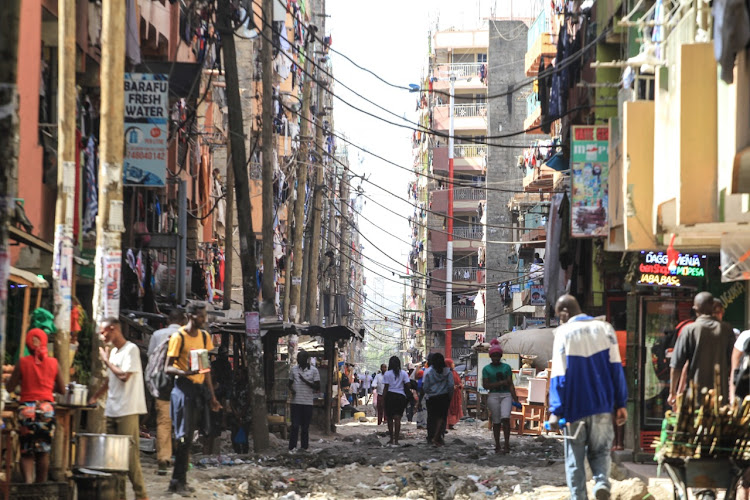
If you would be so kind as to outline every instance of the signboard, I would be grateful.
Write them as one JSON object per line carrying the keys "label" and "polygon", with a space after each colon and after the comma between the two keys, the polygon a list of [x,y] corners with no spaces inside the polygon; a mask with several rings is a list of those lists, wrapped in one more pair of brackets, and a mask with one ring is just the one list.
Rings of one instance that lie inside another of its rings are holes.
{"label": "signboard", "polygon": [[638,275],[637,284],[643,285],[675,287],[686,286],[701,286],[706,274],[706,256],[694,254],[679,254],[675,267],[671,269],[668,266],[668,257],[666,252],[649,252],[641,251],[639,258]]}
{"label": "signboard", "polygon": [[103,317],[119,317],[120,291],[121,255],[121,251],[110,251],[108,254],[101,257],[102,261],[102,265],[103,279],[104,283],[102,289]]}
{"label": "signboard", "polygon": [[544,306],[546,303],[546,298],[544,286],[540,285],[532,285],[530,288],[530,305],[535,306]]}
{"label": "signboard", "polygon": [[123,163],[124,185],[139,185],[157,187],[166,186],[167,143],[168,133],[168,75],[145,73],[126,73],[124,82],[125,92],[125,112],[124,116],[125,152]]}
{"label": "signboard", "polygon": [[248,339],[255,340],[260,337],[260,331],[259,312],[245,312],[245,318],[246,334]]}
{"label": "signboard", "polygon": [[477,386],[477,375],[476,371],[472,371],[472,372],[465,375],[464,378],[464,383],[465,387],[470,388],[476,388]]}
{"label": "signboard", "polygon": [[608,126],[574,126],[572,139],[571,174],[572,191],[571,198],[571,236],[576,237],[603,237],[608,235],[608,224],[609,131]]}

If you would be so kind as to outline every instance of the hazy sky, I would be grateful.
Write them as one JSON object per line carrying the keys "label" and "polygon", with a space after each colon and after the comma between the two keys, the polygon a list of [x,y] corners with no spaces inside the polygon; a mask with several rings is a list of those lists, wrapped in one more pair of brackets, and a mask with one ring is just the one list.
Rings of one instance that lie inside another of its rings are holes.
{"label": "hazy sky", "polygon": [[[334,48],[393,84],[407,86],[411,83],[419,83],[426,70],[428,51],[428,32],[438,25],[440,29],[457,28],[474,28],[482,25],[493,11],[499,16],[519,15],[541,0],[386,0],[375,2],[356,0],[327,0],[327,32],[332,35]],[[412,131],[394,126],[363,114],[336,99],[334,103],[334,124],[338,133],[345,134],[354,143],[402,166],[411,167],[413,163],[411,140]],[[342,57],[332,53],[333,71],[336,79],[384,108],[416,122],[416,94],[388,86],[368,73],[357,68]],[[349,146],[349,158],[354,172],[367,174],[371,181],[405,199],[408,183],[414,175]],[[404,273],[409,246],[360,218],[360,231],[375,244],[363,240],[365,256]],[[407,241],[411,240],[407,221],[365,199],[363,215],[391,233]],[[368,183],[363,183],[365,194],[405,216],[412,215],[413,207]],[[333,92],[353,105],[395,122],[407,123],[371,105],[337,84]],[[400,303],[403,286],[396,283],[385,281],[385,296]],[[397,281],[398,277],[366,258],[364,265]],[[399,307],[387,300],[383,303],[395,313]],[[365,271],[369,285],[375,281],[373,272]],[[375,245],[397,260],[398,264],[377,250]],[[370,299],[374,296],[373,289],[366,289]]]}

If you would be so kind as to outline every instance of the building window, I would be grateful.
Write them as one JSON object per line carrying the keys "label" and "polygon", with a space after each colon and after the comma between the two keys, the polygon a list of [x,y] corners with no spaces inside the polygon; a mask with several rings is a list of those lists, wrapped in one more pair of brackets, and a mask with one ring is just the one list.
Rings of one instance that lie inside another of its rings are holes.
{"label": "building window", "polygon": [[476,62],[481,63],[486,63],[487,61],[487,54],[485,53],[480,53],[476,54]]}

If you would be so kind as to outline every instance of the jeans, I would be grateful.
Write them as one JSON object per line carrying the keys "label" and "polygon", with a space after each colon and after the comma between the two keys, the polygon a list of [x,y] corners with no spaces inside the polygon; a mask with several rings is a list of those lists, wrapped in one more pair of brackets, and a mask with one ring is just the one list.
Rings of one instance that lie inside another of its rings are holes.
{"label": "jeans", "polygon": [[[138,445],[140,437],[139,432],[139,415],[135,414],[119,417],[106,417],[106,429],[108,434],[123,435],[131,436],[133,440],[131,444],[130,451],[128,475],[132,485],[136,499],[141,499],[149,497],[146,490],[140,462],[140,450]],[[122,499],[126,498],[126,484],[121,480],[117,481],[118,498]]]}
{"label": "jeans", "polygon": [[186,485],[189,465],[190,450],[195,430],[201,430],[205,433],[209,426],[210,413],[206,387],[202,384],[195,384],[185,377],[177,377],[171,395],[170,407],[171,415],[176,442],[175,458],[171,486]]}
{"label": "jeans", "polygon": [[565,429],[565,434],[572,436],[578,431],[577,439],[565,439],[564,443],[566,478],[572,500],[587,499],[585,468],[584,459],[587,458],[595,482],[594,493],[603,488],[610,491],[609,475],[611,462],[610,452],[614,436],[611,413],[603,413],[588,416],[570,424],[570,427]]}
{"label": "jeans", "polygon": [[307,450],[309,445],[309,428],[312,417],[313,405],[295,404],[291,404],[291,428],[289,442],[289,450],[292,450],[297,447],[298,433],[300,434],[301,448]]}

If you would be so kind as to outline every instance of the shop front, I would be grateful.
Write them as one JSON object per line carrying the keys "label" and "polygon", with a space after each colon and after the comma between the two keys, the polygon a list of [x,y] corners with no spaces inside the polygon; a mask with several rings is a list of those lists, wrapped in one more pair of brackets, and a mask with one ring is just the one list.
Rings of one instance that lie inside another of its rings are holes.
{"label": "shop front", "polygon": [[[724,303],[727,313],[724,319],[734,327],[742,329],[745,322],[745,300],[736,293],[731,284],[721,282],[718,255],[698,253],[680,253],[673,265],[669,266],[666,252],[642,251],[635,255],[632,269],[634,286],[626,298],[626,354],[630,396],[632,405],[631,423],[634,459],[646,461],[651,460],[654,450],[653,441],[659,436],[666,411],[670,409],[667,402],[670,382],[670,364],[673,350],[682,326],[693,319],[692,308],[694,295],[701,291],[708,291],[721,300],[733,295],[733,300]],[[740,295],[745,293],[744,286]]]}

